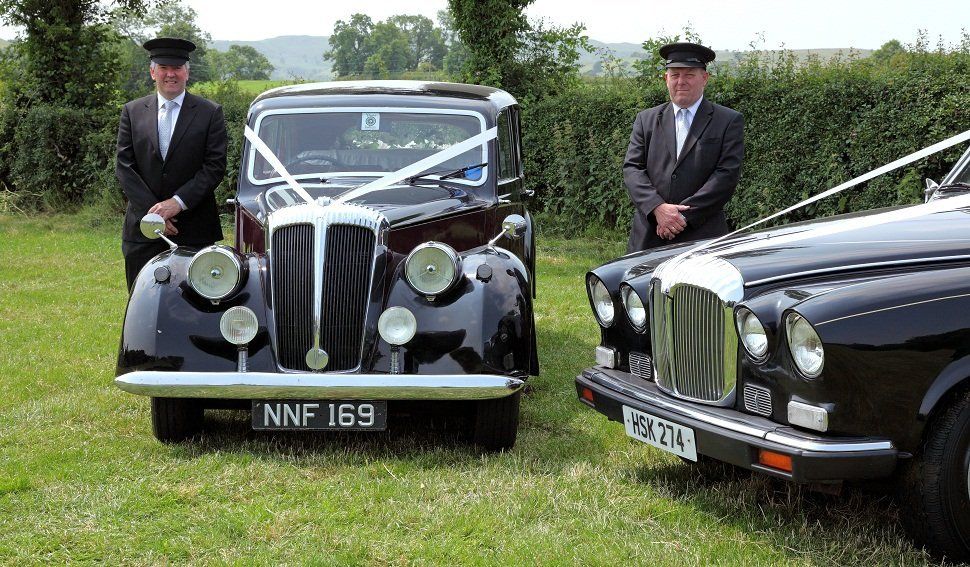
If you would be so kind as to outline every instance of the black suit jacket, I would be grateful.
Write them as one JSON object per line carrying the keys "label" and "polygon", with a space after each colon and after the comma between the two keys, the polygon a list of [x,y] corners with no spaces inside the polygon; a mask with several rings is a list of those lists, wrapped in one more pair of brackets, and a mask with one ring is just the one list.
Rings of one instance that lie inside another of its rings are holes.
{"label": "black suit jacket", "polygon": [[122,109],[118,135],[116,173],[128,202],[126,211],[122,239],[129,242],[149,242],[139,230],[139,222],[152,205],[177,195],[187,207],[175,217],[179,234],[172,239],[180,244],[210,244],[223,238],[214,192],[226,173],[227,138],[222,106],[186,92],[169,146],[166,159],[162,159],[159,148],[157,122],[158,106],[157,93],[126,103]]}
{"label": "black suit jacket", "polygon": [[[698,108],[680,155],[677,159],[674,109],[669,102],[640,112],[635,119],[623,168],[625,184],[635,209],[628,246],[628,252],[684,241],[721,236],[729,231],[723,208],[732,195],[738,182],[743,154],[743,116],[729,108],[712,103],[704,98]],[[687,221],[687,228],[672,240],[665,240],[656,235],[657,222],[651,211],[662,203],[690,205],[690,209],[682,212]]]}

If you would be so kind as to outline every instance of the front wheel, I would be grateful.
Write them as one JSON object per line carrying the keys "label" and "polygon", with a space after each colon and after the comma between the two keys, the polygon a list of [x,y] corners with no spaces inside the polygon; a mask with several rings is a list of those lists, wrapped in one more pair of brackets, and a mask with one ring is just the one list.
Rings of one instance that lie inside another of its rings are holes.
{"label": "front wheel", "polygon": [[903,490],[900,501],[910,510],[903,514],[905,525],[916,541],[937,556],[942,556],[951,561],[970,561],[970,393],[965,393],[932,420],[928,426],[921,448],[903,475]]}
{"label": "front wheel", "polygon": [[483,400],[476,402],[476,413],[473,428],[473,443],[478,446],[490,452],[495,452],[512,449],[516,441],[519,413],[521,392],[517,392],[502,398]]}
{"label": "front wheel", "polygon": [[151,402],[151,409],[153,432],[158,440],[167,443],[172,443],[182,441],[191,437],[202,429],[204,410],[198,401],[193,399],[171,398],[162,398],[152,397]]}

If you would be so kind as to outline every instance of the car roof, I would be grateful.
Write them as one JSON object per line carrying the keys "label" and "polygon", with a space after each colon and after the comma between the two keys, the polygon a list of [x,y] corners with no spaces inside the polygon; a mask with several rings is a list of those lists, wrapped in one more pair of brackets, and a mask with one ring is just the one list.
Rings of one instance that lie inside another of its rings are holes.
{"label": "car roof", "polygon": [[407,105],[412,101],[433,99],[438,105],[466,107],[470,106],[491,107],[496,110],[517,104],[515,98],[503,90],[487,86],[444,82],[388,80],[384,81],[343,81],[308,83],[279,87],[260,94],[253,102],[254,109],[258,104],[261,109],[324,105],[344,106],[352,103],[361,104],[360,95],[365,95],[370,99],[367,104]]}

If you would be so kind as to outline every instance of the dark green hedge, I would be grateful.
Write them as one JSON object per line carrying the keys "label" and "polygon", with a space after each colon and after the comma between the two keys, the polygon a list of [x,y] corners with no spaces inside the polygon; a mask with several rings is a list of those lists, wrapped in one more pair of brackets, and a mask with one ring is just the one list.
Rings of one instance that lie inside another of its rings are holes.
{"label": "dark green hedge", "polygon": [[[738,191],[728,206],[728,214],[736,225],[755,220],[872,169],[970,128],[970,54],[964,49],[954,53],[913,53],[879,65],[862,61],[795,66],[791,61],[747,61],[728,72],[712,76],[706,96],[745,114],[746,157]],[[633,212],[623,184],[621,167],[633,120],[638,110],[664,102],[668,96],[661,80],[647,84],[630,78],[591,83],[529,102],[523,106],[524,150],[527,185],[537,191],[532,210],[541,215],[542,229],[573,233],[586,229],[627,230]],[[120,189],[114,178],[114,144],[120,105],[98,111],[35,106],[24,115],[0,101],[0,190],[0,208],[61,210],[83,204],[94,205],[105,222],[119,221],[123,209]],[[790,215],[789,221],[862,209],[920,201],[924,176],[939,180],[967,145],[959,145]],[[246,113],[253,96],[231,81],[193,89],[199,94],[223,104],[229,132],[229,172],[216,194],[220,204],[235,193]]]}
{"label": "dark green hedge", "polygon": [[[753,221],[898,158],[970,128],[970,57],[965,51],[950,54],[916,53],[886,65],[841,61],[797,67],[789,61],[748,61],[730,72],[711,77],[706,97],[743,113],[746,121],[745,136],[746,156],[737,193],[728,206],[728,215],[736,225]],[[523,110],[525,161],[528,185],[537,192],[536,206],[547,228],[576,229],[599,227],[627,229],[633,212],[623,184],[621,167],[633,120],[639,110],[664,102],[668,96],[661,80],[648,84],[631,81],[614,81],[591,85],[534,102]],[[920,201],[924,176],[939,180],[966,147],[965,143],[790,214],[789,221],[851,211]]]}

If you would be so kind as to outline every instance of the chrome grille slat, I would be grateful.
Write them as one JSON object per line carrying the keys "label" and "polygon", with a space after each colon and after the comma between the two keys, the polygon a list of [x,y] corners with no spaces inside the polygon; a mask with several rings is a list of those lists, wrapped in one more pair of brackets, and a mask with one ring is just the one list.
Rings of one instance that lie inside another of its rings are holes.
{"label": "chrome grille slat", "polygon": [[653,365],[650,357],[644,353],[634,352],[630,352],[629,357],[629,364],[631,373],[640,378],[646,380],[653,380]]}
{"label": "chrome grille slat", "polygon": [[387,219],[379,212],[361,205],[345,203],[294,205],[274,212],[269,218],[270,230],[268,251],[276,330],[276,351],[280,367],[290,370],[311,371],[306,362],[307,352],[316,346],[316,340],[329,357],[329,362],[319,371],[354,371],[360,367],[376,252],[377,236],[387,225]]}
{"label": "chrome grille slat", "polygon": [[734,383],[725,378],[734,369],[727,366],[724,354],[730,342],[726,340],[726,331],[734,331],[726,328],[725,305],[714,292],[695,285],[683,284],[673,286],[668,294],[662,291],[662,287],[656,279],[652,284],[651,296],[651,340],[659,385],[666,390],[683,397],[706,402],[718,402],[725,399]]}
{"label": "chrome grille slat", "polygon": [[753,413],[765,416],[770,416],[773,412],[770,390],[760,386],[756,386],[748,384],[744,386],[743,397],[744,405],[745,409]]}
{"label": "chrome grille slat", "polygon": [[271,260],[274,313],[279,347],[277,351],[279,365],[289,369],[306,369],[305,354],[312,347],[313,264],[314,242],[312,225],[299,224],[279,228],[272,236],[272,256]]}
{"label": "chrome grille slat", "polygon": [[374,252],[375,234],[365,227],[342,225],[328,226],[326,239],[327,247],[324,263],[323,294],[321,314],[321,347],[331,356],[326,370],[337,371],[351,370],[359,366],[369,294]]}

